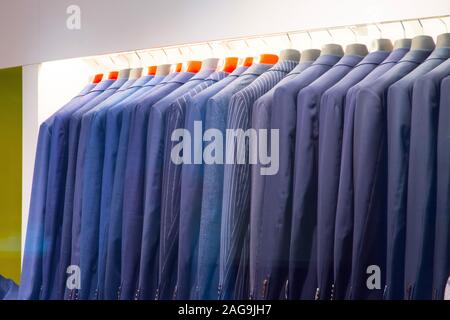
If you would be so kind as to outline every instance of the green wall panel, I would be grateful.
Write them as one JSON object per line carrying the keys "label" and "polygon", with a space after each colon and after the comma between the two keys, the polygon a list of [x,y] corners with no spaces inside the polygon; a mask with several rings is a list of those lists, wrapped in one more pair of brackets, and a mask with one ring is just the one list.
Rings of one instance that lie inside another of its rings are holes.
{"label": "green wall panel", "polygon": [[0,69],[0,274],[19,283],[20,275],[21,245],[21,221],[22,167],[22,67]]}

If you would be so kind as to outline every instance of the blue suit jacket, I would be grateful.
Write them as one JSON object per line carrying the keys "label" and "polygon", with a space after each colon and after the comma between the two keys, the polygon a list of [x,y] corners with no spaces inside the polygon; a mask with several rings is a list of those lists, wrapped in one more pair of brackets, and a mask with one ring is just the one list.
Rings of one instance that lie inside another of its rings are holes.
{"label": "blue suit jacket", "polygon": [[437,152],[437,169],[439,173],[437,177],[436,223],[435,240],[433,280],[434,299],[443,299],[444,295],[445,286],[450,273],[450,192],[449,188],[450,184],[450,134],[449,130],[450,110],[450,77],[446,77],[442,82],[441,89],[438,129]]}
{"label": "blue suit jacket", "polygon": [[[351,282],[353,299],[382,299],[385,288],[386,272],[387,207],[387,134],[386,126],[387,120],[386,113],[388,87],[408,74],[426,59],[431,52],[427,50],[414,50],[405,55],[397,64],[371,84],[361,87],[356,99],[354,136],[353,140],[354,178],[355,197],[354,206],[354,229],[352,263],[352,273]],[[379,287],[369,288],[367,284],[369,266],[377,265],[380,269],[381,282]]]}
{"label": "blue suit jacket", "polygon": [[[277,111],[271,113],[270,129],[279,129],[279,170],[277,174],[265,177],[264,200],[262,207],[262,216],[265,217],[271,215],[278,217],[283,217],[283,221],[290,221],[292,200],[292,178],[293,170],[294,146],[296,126],[296,99],[299,91],[310,84],[333,66],[341,58],[337,56],[324,56],[320,57],[308,68],[292,79],[278,86],[274,92],[272,109]],[[261,294],[266,295],[267,290],[270,286],[268,281],[264,281],[264,286]],[[283,279],[283,285],[286,284],[287,279]],[[290,240],[290,228],[287,236]]]}
{"label": "blue suit jacket", "polygon": [[[55,115],[54,115],[41,124],[38,138],[32,189],[26,239],[23,260],[23,266],[21,276],[21,284],[18,297],[20,299],[39,299],[42,283],[42,273],[43,245],[45,201],[47,190],[47,179],[49,167],[50,142]],[[88,84],[82,91],[60,110],[61,111],[79,107],[87,101],[84,97],[87,94],[96,86],[92,84]]]}
{"label": "blue suit jacket", "polygon": [[196,259],[194,264],[194,255],[196,257],[196,252],[199,223],[195,224],[195,217],[186,215],[184,208],[180,206],[181,194],[181,178],[182,164],[175,164],[171,158],[172,149],[178,142],[171,141],[171,137],[174,130],[185,128],[185,115],[186,109],[194,97],[208,87],[229,75],[222,71],[212,73],[209,77],[172,103],[167,113],[165,126],[164,141],[164,155],[161,200],[161,220],[163,223],[161,230],[160,239],[174,243],[167,255],[166,259],[172,266],[178,262],[177,283],[175,291],[175,295],[177,299],[188,299],[190,294],[191,286],[191,276],[196,268]]}
{"label": "blue suit jacket", "polygon": [[[181,214],[193,220],[192,228],[197,228],[198,232],[191,235],[193,237],[193,244],[186,244],[194,246],[192,254],[192,263],[198,266],[193,268],[190,281],[191,289],[189,297],[185,296],[186,290],[178,290],[177,298],[182,299],[193,298],[207,299],[208,295],[205,291],[208,283],[210,283],[209,278],[210,271],[208,259],[211,252],[199,243],[201,231],[199,231],[201,224],[201,207],[203,187],[203,163],[195,163],[189,164],[183,163],[181,175],[180,208],[183,208]],[[246,67],[239,67],[224,79],[212,85],[196,95],[189,100],[186,106],[185,127],[193,137],[194,131],[194,121],[201,122],[203,130],[208,99],[216,94],[234,80],[248,68]],[[203,145],[199,146],[192,144],[191,153],[192,157],[196,152],[199,156],[203,156]],[[215,299],[217,296],[217,286],[213,291]]]}
{"label": "blue suit jacket", "polygon": [[[85,115],[91,117],[90,132],[87,142],[87,146],[85,156],[85,165],[83,181],[82,213],[81,224],[81,259],[80,263],[81,271],[81,287],[79,299],[96,299],[98,296],[98,281],[99,275],[104,274],[104,270],[100,273],[98,267],[100,248],[105,248],[106,242],[106,232],[108,225],[109,215],[109,211],[101,216],[101,202],[106,201],[111,202],[110,194],[108,199],[104,199],[103,196],[107,197],[109,191],[103,190],[103,164],[112,165],[113,159],[105,159],[106,139],[106,122],[108,111],[113,107],[129,96],[141,89],[143,84],[148,82],[153,77],[145,77],[133,82],[133,85],[122,89],[110,98]],[[104,177],[109,180],[108,190],[112,189],[112,174]],[[101,255],[106,255],[106,249],[103,249]],[[135,82],[141,83],[142,85],[134,85]],[[112,147],[109,143],[107,147]]]}
{"label": "blue suit jacket", "polygon": [[[81,225],[83,178],[81,173],[84,172],[84,157],[86,150],[86,145],[90,130],[90,123],[91,117],[85,115],[87,112],[106,99],[103,98],[98,101],[92,101],[81,108],[72,116],[74,126],[72,128],[74,131],[73,137],[78,135],[78,146],[73,155],[75,163],[74,166],[75,169],[73,173],[75,176],[73,184],[73,192],[72,213],[71,230],[71,238],[70,265],[80,266],[80,243]],[[99,98],[104,96],[104,98],[110,97],[116,91],[123,86],[127,87],[132,83],[126,79],[118,79],[108,89],[112,87],[115,91],[109,90],[104,92]],[[78,295],[78,290],[67,290],[66,288],[65,297],[69,299],[77,299]]]}
{"label": "blue suit jacket", "polygon": [[319,299],[330,299],[333,285],[333,262],[334,240],[335,222],[339,180],[343,127],[343,117],[347,91],[362,80],[388,56],[390,52],[382,51],[376,51],[366,56],[357,66],[335,85],[324,93],[321,100],[319,120],[318,173],[317,210],[317,235],[318,239],[317,264],[317,274]]}
{"label": "blue suit jacket", "polygon": [[[211,262],[215,260],[217,268],[220,255],[220,225],[210,222],[220,220],[220,214],[222,206],[222,193],[223,165],[215,164],[206,164],[205,166],[203,190],[208,190],[208,193],[202,193],[202,217],[200,231],[199,247],[201,254],[206,243],[202,242],[208,239],[210,248],[209,254],[214,256],[206,258]],[[209,99],[206,112],[205,129],[213,128],[219,130],[224,134],[226,123],[226,117],[228,105],[232,95],[249,84],[271,66],[268,65],[254,64],[238,77],[239,78],[232,82],[222,90]],[[215,282],[217,269],[211,270],[210,268],[208,272],[212,277],[213,282],[206,284],[211,288],[219,284]],[[208,227],[204,224],[208,223]]]}
{"label": "blue suit jacket", "polygon": [[450,75],[450,59],[447,60],[425,75],[416,80],[413,91],[413,99],[411,123],[411,138],[408,183],[406,248],[405,261],[405,299],[432,299],[433,265],[436,213],[436,186],[437,176],[436,163],[437,141],[441,80]]}
{"label": "blue suit jacket", "polygon": [[356,97],[361,85],[368,85],[372,83],[379,77],[395,65],[409,50],[403,48],[394,50],[386,59],[365,78],[358,84],[349,89],[346,98],[346,102],[344,114],[344,123],[340,174],[339,183],[338,199],[336,213],[335,235],[334,248],[334,282],[335,280],[334,295],[335,299],[349,298],[352,261],[353,233],[353,203],[354,199],[353,170],[353,139],[354,113],[356,102]]}
{"label": "blue suit jacket", "polygon": [[45,202],[44,236],[43,241],[43,275],[40,299],[49,299],[55,284],[56,266],[59,259],[61,240],[61,229],[57,227],[62,224],[62,217],[63,209],[68,157],[68,144],[70,120],[72,115],[81,107],[88,103],[96,104],[104,96],[103,92],[115,81],[111,80],[106,80],[101,82],[86,95],[81,99],[79,105],[74,105],[68,109],[64,108],[54,115],[50,144],[49,157],[49,164],[47,176],[47,190]]}
{"label": "blue suit jacket", "polygon": [[387,191],[387,250],[386,273],[386,289],[385,298],[389,300],[396,299],[403,299],[404,295],[405,247],[406,235],[406,220],[408,165],[410,140],[412,95],[414,82],[421,76],[433,69],[445,60],[450,57],[450,48],[441,48],[435,50],[424,62],[413,71],[390,87],[388,92],[387,109],[387,141],[388,167],[387,180],[388,184]]}
{"label": "blue suit jacket", "polygon": [[138,298],[138,292],[136,291],[138,286],[142,231],[143,227],[144,199],[145,189],[144,185],[145,181],[146,155],[147,135],[148,129],[153,130],[148,125],[148,119],[154,107],[160,100],[164,101],[171,96],[191,78],[193,77],[193,73],[184,72],[177,75],[165,85],[146,96],[142,98],[142,100],[136,107],[132,118],[125,171],[123,205],[123,223],[122,230],[123,234],[122,247],[122,256],[121,289],[120,298],[125,300]]}
{"label": "blue suit jacket", "polygon": [[[168,299],[173,297],[174,293],[176,278],[176,262],[172,259],[176,259],[177,253],[176,249],[172,250],[171,245],[177,246],[178,242],[174,239],[166,239],[164,233],[164,223],[161,217],[162,173],[164,140],[166,119],[167,113],[172,103],[204,82],[213,72],[213,70],[202,70],[182,86],[160,101],[152,108],[148,121],[148,130],[144,149],[147,153],[145,157],[146,166],[143,169],[143,175],[145,178],[145,192],[143,195],[143,201],[145,215],[143,218],[143,233],[145,238],[151,235],[154,237],[159,236],[159,241],[155,238],[151,239],[149,243],[142,243],[142,251],[153,259],[159,259],[159,264],[158,273],[149,274],[148,277],[158,278],[158,286],[156,291],[151,287],[151,283],[140,282],[139,285],[143,284],[148,293],[150,292],[158,299]],[[157,251],[155,251],[155,240],[159,247],[159,257]]]}
{"label": "blue suit jacket", "polygon": [[76,170],[79,138],[82,119],[84,114],[109,97],[123,86],[127,85],[127,79],[119,79],[110,86],[104,92],[75,112],[71,117],[69,126],[68,155],[67,172],[66,177],[64,201],[64,207],[62,215],[62,221],[60,255],[57,264],[58,264],[56,274],[55,285],[52,291],[51,299],[63,299],[65,290],[67,277],[66,270],[70,263],[71,257],[72,235],[73,204],[74,202],[74,189],[76,174]]}
{"label": "blue suit jacket", "polygon": [[[248,299],[250,295],[249,288],[249,279],[254,285],[255,275],[255,269],[258,249],[257,244],[258,233],[254,232],[249,235],[250,229],[250,153],[248,144],[243,148],[237,144],[233,137],[234,141],[227,140],[227,154],[231,149],[234,144],[234,164],[226,164],[224,171],[224,182],[223,195],[221,240],[228,242],[222,246],[229,251],[220,253],[232,262],[227,266],[229,275],[223,284],[223,289],[227,291],[234,291],[233,299]],[[265,72],[249,85],[232,96],[228,109],[228,116],[227,129],[247,131],[251,126],[252,112],[253,103],[272,88],[297,65],[297,61],[282,60]],[[240,162],[238,151],[245,151],[244,163]],[[239,277],[243,271],[246,276]],[[237,272],[231,269],[237,268]]]}
{"label": "blue suit jacket", "polygon": [[312,83],[300,91],[297,98],[297,126],[295,145],[295,162],[293,188],[293,204],[289,272],[289,298],[313,299],[320,297],[317,288],[317,189],[318,146],[320,103],[322,94],[346,75],[355,66],[361,61],[363,57],[354,55],[346,55],[328,71]]}
{"label": "blue suit jacket", "polygon": [[115,106],[108,110],[106,128],[106,137],[110,143],[106,146],[105,155],[105,163],[107,159],[115,159],[108,156],[116,151],[115,161],[114,176],[112,179],[112,190],[108,234],[106,248],[105,274],[104,287],[100,287],[99,296],[109,300],[118,299],[120,294],[121,270],[122,234],[122,219],[124,188],[124,182],[130,127],[133,113],[137,105],[142,99],[165,86],[171,79],[177,75],[175,72],[162,79],[159,77],[154,77],[142,88]]}
{"label": "blue suit jacket", "polygon": [[[252,277],[250,280],[250,296],[254,299],[278,299],[285,296],[281,294],[287,273],[289,254],[288,248],[290,239],[286,235],[285,229],[291,227],[290,221],[283,221],[284,217],[279,217],[264,210],[264,191],[266,180],[266,176],[261,174],[261,169],[266,166],[259,163],[251,165],[251,178],[250,231],[251,235],[258,231],[259,236],[256,240],[256,247],[260,250],[265,250],[264,254],[258,254],[258,258],[253,263],[250,257],[250,263],[255,266]],[[254,102],[252,109],[252,128],[259,130],[268,130],[268,135],[267,140],[270,150],[270,137],[269,133],[270,127],[271,115],[273,111],[273,97],[276,89],[296,77],[308,68],[314,61],[306,61],[299,64],[285,77],[274,87],[261,97]],[[270,281],[270,285],[263,293],[264,283]],[[265,234],[270,234],[270,237],[264,237]],[[276,151],[268,150],[269,154]],[[249,253],[254,254],[253,249]]]}
{"label": "blue suit jacket", "polygon": [[128,91],[132,93],[121,93],[127,96],[118,103],[115,102],[110,108],[106,108],[106,114],[100,114],[106,118],[103,123],[104,141],[104,149],[103,170],[101,184],[100,222],[99,227],[99,233],[98,270],[97,268],[98,279],[97,283],[92,285],[96,287],[97,299],[103,299],[104,293],[108,238],[111,214],[112,195],[113,189],[115,171],[119,136],[120,136],[121,118],[120,106],[137,98],[161,82],[164,76],[145,76],[135,81]]}

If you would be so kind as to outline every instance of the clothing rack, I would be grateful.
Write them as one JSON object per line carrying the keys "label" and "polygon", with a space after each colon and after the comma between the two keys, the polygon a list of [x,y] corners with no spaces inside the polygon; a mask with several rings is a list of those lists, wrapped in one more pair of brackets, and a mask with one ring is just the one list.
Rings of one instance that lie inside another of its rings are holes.
{"label": "clothing rack", "polygon": [[354,25],[335,26],[277,33],[217,40],[148,49],[139,49],[134,51],[117,53],[106,55],[87,57],[84,61],[100,72],[105,72],[122,68],[132,68],[169,63],[176,63],[193,59],[204,59],[212,56],[220,58],[227,56],[237,55],[256,56],[262,52],[278,53],[281,49],[292,48],[303,50],[313,48],[318,48],[327,43],[334,43],[345,45],[352,43],[362,43],[370,47],[373,39],[382,38],[388,38],[394,40],[401,38],[411,38],[418,35],[425,34],[434,37],[441,33],[446,33],[450,31],[450,15],[423,17],[412,19],[376,22]]}

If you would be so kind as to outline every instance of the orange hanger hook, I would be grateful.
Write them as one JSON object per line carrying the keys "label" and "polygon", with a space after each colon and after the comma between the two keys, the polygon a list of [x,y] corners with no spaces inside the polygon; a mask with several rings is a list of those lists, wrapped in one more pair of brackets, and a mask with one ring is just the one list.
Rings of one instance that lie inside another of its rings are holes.
{"label": "orange hanger hook", "polygon": [[236,68],[238,63],[238,57],[226,57],[225,60],[223,68],[223,71],[229,73],[233,72]]}
{"label": "orange hanger hook", "polygon": [[154,75],[156,74],[157,66],[149,66],[148,69],[148,75]]}
{"label": "orange hanger hook", "polygon": [[93,84],[97,84],[98,83],[102,80],[103,76],[103,74],[96,74],[94,77],[93,81],[92,82]]}
{"label": "orange hanger hook", "polygon": [[247,57],[244,59],[243,66],[248,67],[250,67],[253,63],[254,58],[252,57]]}
{"label": "orange hanger hook", "polygon": [[109,73],[108,78],[110,80],[117,80],[119,73],[118,71],[113,71]]}
{"label": "orange hanger hook", "polygon": [[202,63],[201,61],[188,61],[187,64],[187,72],[198,73],[196,72],[200,71]]}
{"label": "orange hanger hook", "polygon": [[262,64],[274,64],[278,62],[279,58],[277,55],[271,54],[261,54],[260,57],[259,62]]}
{"label": "orange hanger hook", "polygon": [[179,73],[180,72],[181,72],[183,64],[181,63],[177,63],[175,68],[175,72]]}

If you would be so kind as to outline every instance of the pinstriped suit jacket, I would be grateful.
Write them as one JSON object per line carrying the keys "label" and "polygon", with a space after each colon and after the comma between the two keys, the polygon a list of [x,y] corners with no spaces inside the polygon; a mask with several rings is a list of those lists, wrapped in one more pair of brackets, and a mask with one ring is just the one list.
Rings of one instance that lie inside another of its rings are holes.
{"label": "pinstriped suit jacket", "polygon": [[[222,213],[221,236],[221,260],[224,264],[223,283],[225,298],[227,294],[236,299],[249,299],[248,280],[249,276],[250,242],[249,228],[250,216],[250,165],[248,161],[248,146],[244,146],[247,153],[246,157],[246,164],[225,164]],[[254,101],[268,91],[299,63],[294,61],[281,61],[264,73],[248,86],[235,94],[231,99],[228,111],[228,118],[227,129],[237,129],[248,130],[251,125],[251,112]],[[231,151],[230,141],[227,141],[227,152]],[[237,157],[237,151],[241,146],[236,145],[234,152]]]}
{"label": "pinstriped suit jacket", "polygon": [[[210,261],[212,263],[210,267],[217,270],[211,271],[212,275],[221,270],[220,257],[220,224],[222,205],[223,175],[223,164],[205,164],[203,185],[202,204],[202,218],[200,247],[206,245],[213,256]],[[251,83],[264,72],[269,69],[272,65],[260,64],[255,64],[250,67],[234,81],[208,100],[206,115],[205,129],[213,128],[219,130],[224,134],[227,122],[228,106],[232,95],[244,88]],[[208,285],[210,290],[215,287],[218,289],[218,296],[222,296],[218,277],[213,277]],[[216,261],[214,264],[213,259]]]}
{"label": "pinstriped suit jacket", "polygon": [[[217,298],[217,283],[211,293],[211,284],[213,280],[215,270],[212,266],[217,259],[213,259],[216,253],[209,249],[211,242],[207,237],[211,231],[211,227],[208,221],[208,217],[201,216],[201,212],[203,188],[203,174],[204,168],[203,164],[183,164],[182,169],[180,207],[184,209],[182,214],[192,218],[193,222],[193,229],[197,228],[197,232],[193,233],[194,252],[192,257],[193,269],[191,275],[190,283],[191,287],[190,298],[208,299]],[[194,121],[201,121],[203,129],[205,124],[206,111],[208,99],[219,92],[229,84],[237,79],[248,68],[243,66],[238,68],[225,78],[199,93],[189,101],[186,112],[185,129],[189,131],[192,136],[194,132]],[[182,299],[189,298],[183,295],[187,294],[187,290],[179,290],[177,298]],[[198,150],[196,145],[192,144],[191,155],[197,152],[203,153],[203,145],[201,145],[202,149]],[[198,255],[194,254],[198,246]],[[207,226],[203,230],[202,226]]]}
{"label": "pinstriped suit jacket", "polygon": [[[262,175],[260,171],[263,166],[259,161],[256,165],[251,165],[251,193],[250,216],[251,251],[250,262],[250,273],[250,296],[255,299],[276,299],[280,298],[281,287],[284,281],[281,265],[287,267],[288,256],[289,238],[285,235],[290,233],[284,230],[290,227],[290,221],[284,221],[283,218],[263,210],[264,192],[266,176]],[[299,64],[285,77],[274,87],[261,97],[254,102],[252,109],[252,128],[257,130],[262,129],[270,130],[270,121],[272,112],[277,112],[273,107],[273,97],[276,89],[296,77],[307,69],[314,61],[306,61]],[[264,281],[268,278],[271,278],[271,283],[265,295],[263,293]],[[264,248],[264,254],[257,254],[257,260],[255,254]],[[268,144],[268,149],[270,149],[270,134],[267,138]],[[266,234],[270,234],[270,237],[265,237]],[[255,239],[256,234],[260,235]]]}
{"label": "pinstriped suit jacket", "polygon": [[211,85],[227,76],[226,72],[214,72],[206,79],[172,103],[167,113],[166,120],[164,138],[164,151],[162,178],[161,205],[161,218],[160,241],[171,243],[166,253],[161,252],[161,258],[166,260],[165,264],[171,271],[164,276],[171,278],[173,283],[177,283],[174,294],[176,298],[180,294],[188,299],[190,288],[189,282],[192,267],[195,244],[194,240],[199,231],[192,226],[191,216],[187,216],[183,213],[180,214],[180,201],[181,173],[182,165],[177,165],[172,162],[171,155],[172,147],[179,143],[171,141],[172,132],[177,129],[184,128],[186,106],[194,96]]}
{"label": "pinstriped suit jacket", "polygon": [[[224,279],[223,285],[225,292],[234,292],[234,299],[249,299],[248,276],[239,278],[246,283],[237,281],[236,267],[248,275],[251,270],[250,277],[254,275],[254,270],[249,269],[250,255],[250,235],[245,234],[249,232],[250,216],[250,165],[246,156],[247,164],[241,164],[225,165],[224,178],[221,235],[221,260],[225,262]],[[286,60],[278,63],[264,73],[248,86],[233,95],[229,104],[227,129],[241,129],[245,131],[251,127],[252,107],[254,102],[268,91],[296,66],[299,62]],[[229,141],[227,141],[227,152],[230,151]],[[252,247],[252,253],[257,249]],[[235,157],[238,151],[235,150]],[[248,145],[246,151],[248,155]],[[232,287],[236,283],[236,288]]]}

